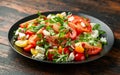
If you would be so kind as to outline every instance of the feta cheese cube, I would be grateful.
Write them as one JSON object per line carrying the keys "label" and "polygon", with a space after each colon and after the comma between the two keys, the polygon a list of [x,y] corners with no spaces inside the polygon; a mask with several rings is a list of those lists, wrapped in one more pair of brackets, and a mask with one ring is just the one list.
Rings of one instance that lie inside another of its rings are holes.
{"label": "feta cheese cube", "polygon": [[101,37],[100,41],[104,43],[108,42],[107,41],[105,37]]}
{"label": "feta cheese cube", "polygon": [[62,16],[66,16],[66,12],[62,12],[61,14]]}
{"label": "feta cheese cube", "polygon": [[93,38],[97,38],[99,35],[99,34],[98,30],[93,30],[91,35]]}
{"label": "feta cheese cube", "polygon": [[74,60],[75,57],[73,52],[71,52],[68,58],[68,61],[70,61]]}
{"label": "feta cheese cube", "polygon": [[48,30],[43,30],[43,34],[46,36],[50,36],[50,32],[46,31]]}
{"label": "feta cheese cube", "polygon": [[72,15],[69,19],[68,17],[68,21],[73,21],[74,19],[74,17]]}
{"label": "feta cheese cube", "polygon": [[82,27],[86,27],[85,23],[81,22],[81,25]]}

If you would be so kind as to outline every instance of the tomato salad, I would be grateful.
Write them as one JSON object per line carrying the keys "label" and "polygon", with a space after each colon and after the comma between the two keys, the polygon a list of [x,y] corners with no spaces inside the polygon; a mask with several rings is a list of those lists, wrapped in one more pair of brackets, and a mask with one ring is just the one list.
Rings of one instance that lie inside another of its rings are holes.
{"label": "tomato salad", "polygon": [[101,24],[91,23],[89,19],[85,17],[77,15],[73,15],[72,13],[68,12],[69,13],[63,12],[62,13],[52,14],[46,15],[48,16],[43,15],[40,13],[38,13],[39,17],[34,19],[20,24],[18,29],[15,32],[15,45],[23,49],[23,50],[32,54],[32,58],[39,60],[46,60],[54,62],[62,62],[77,61],[81,61],[85,60],[91,56],[98,54],[102,51],[103,46],[107,44],[107,42],[106,38],[101,35],[105,34],[105,31],[101,30],[100,25]]}

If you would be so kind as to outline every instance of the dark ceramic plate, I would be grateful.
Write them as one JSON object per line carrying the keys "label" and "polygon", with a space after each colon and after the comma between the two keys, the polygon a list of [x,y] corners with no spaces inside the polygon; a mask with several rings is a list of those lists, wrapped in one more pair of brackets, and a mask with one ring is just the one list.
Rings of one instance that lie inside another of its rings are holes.
{"label": "dark ceramic plate", "polygon": [[[92,16],[81,13],[77,12],[79,13],[72,12],[73,14],[83,16],[89,18],[92,23],[97,23],[101,25],[101,29],[105,31],[106,31],[106,35],[103,35],[107,38],[108,44],[104,46],[102,52],[101,50],[100,54],[93,56],[92,56],[87,59],[83,61],[77,62],[69,62],[59,63],[55,63],[50,61],[42,60],[37,60],[32,58],[30,53],[28,53],[24,51],[20,48],[14,45],[13,39],[14,35],[14,31],[18,29],[19,25],[20,24],[27,21],[38,17],[38,15],[37,14],[31,15],[20,20],[13,25],[10,29],[8,34],[8,38],[10,45],[13,49],[15,51],[19,54],[27,58],[38,61],[39,62],[47,63],[58,64],[79,64],[89,62],[97,59],[103,56],[107,53],[108,53],[112,46],[114,42],[114,37],[113,33],[109,27],[103,22],[96,18],[92,17]],[[46,15],[50,14],[54,14],[62,12],[60,11],[55,11],[53,12],[45,12],[41,14],[48,16]]]}

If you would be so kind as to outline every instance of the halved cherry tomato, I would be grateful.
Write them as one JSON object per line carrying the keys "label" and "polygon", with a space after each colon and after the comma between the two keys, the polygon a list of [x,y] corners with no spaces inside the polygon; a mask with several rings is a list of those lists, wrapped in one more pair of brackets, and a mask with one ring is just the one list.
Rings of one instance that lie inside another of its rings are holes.
{"label": "halved cherry tomato", "polygon": [[75,55],[75,59],[73,60],[77,61],[80,61],[85,60],[85,55],[82,53],[78,53],[76,54]]}
{"label": "halved cherry tomato", "polygon": [[69,47],[65,47],[64,50],[64,54],[69,54],[70,52]]}
{"label": "halved cherry tomato", "polygon": [[33,45],[29,44],[31,45],[28,45],[25,47],[24,48],[25,51],[30,52],[30,49],[33,48]]}

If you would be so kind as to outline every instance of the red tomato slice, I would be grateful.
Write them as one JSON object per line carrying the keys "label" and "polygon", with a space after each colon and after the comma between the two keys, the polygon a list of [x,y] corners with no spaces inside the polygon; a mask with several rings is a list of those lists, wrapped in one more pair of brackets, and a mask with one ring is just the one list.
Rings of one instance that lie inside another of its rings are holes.
{"label": "red tomato slice", "polygon": [[70,27],[76,30],[78,36],[82,31],[81,28],[78,24],[75,24],[71,22],[68,23]]}
{"label": "red tomato slice", "polygon": [[76,54],[75,55],[75,59],[73,60],[77,61],[80,61],[85,60],[85,55],[82,53],[78,53]]}
{"label": "red tomato slice", "polygon": [[70,38],[73,40],[75,40],[77,35],[77,33],[75,29],[71,28],[72,32],[71,34],[70,32]]}
{"label": "red tomato slice", "polygon": [[93,46],[85,42],[83,42],[82,45],[86,50],[85,54],[86,53],[89,55],[93,55],[97,54],[101,52],[102,48],[101,46]]}
{"label": "red tomato slice", "polygon": [[61,55],[63,51],[64,53],[65,54],[69,54],[70,52],[69,47],[62,48],[61,45],[58,50],[58,51]]}
{"label": "red tomato slice", "polygon": [[[82,32],[91,32],[92,29],[90,23],[88,19],[85,19],[79,16],[73,15],[71,15],[75,18],[74,19],[71,23],[69,21],[69,26],[73,28],[77,28],[76,29],[78,35]],[[81,22],[82,22],[87,26],[83,27],[82,27]]]}
{"label": "red tomato slice", "polygon": [[91,25],[86,26],[88,27],[83,27],[79,24],[77,24],[76,27],[78,32],[91,32],[92,28]]}
{"label": "red tomato slice", "polygon": [[87,54],[89,55],[93,55],[97,54],[101,52],[102,48],[96,47],[91,48],[87,49]]}
{"label": "red tomato slice", "polygon": [[29,52],[32,47],[33,49],[33,45],[26,45],[28,46],[24,47],[24,50],[28,52]]}
{"label": "red tomato slice", "polygon": [[28,30],[24,33],[30,36],[34,34],[35,34],[35,33],[29,30]]}

